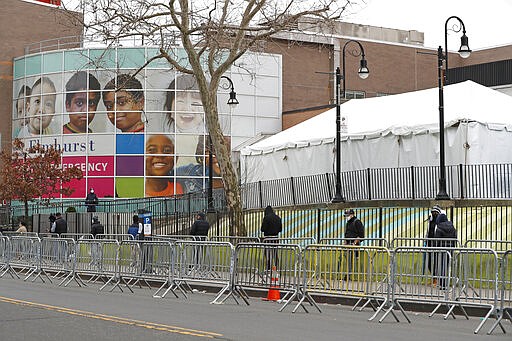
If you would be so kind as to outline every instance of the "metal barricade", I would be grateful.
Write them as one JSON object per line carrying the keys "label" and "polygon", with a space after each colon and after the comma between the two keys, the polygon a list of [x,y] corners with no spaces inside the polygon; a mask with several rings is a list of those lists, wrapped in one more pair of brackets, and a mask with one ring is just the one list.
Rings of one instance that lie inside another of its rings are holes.
{"label": "metal barricade", "polygon": [[35,232],[22,232],[8,231],[4,231],[3,234],[4,236],[11,237],[15,236],[32,237],[38,237],[38,234]]}
{"label": "metal barricade", "polygon": [[116,240],[121,243],[121,242],[126,241],[132,241],[134,240],[133,235],[129,234],[98,234],[93,238],[98,239],[103,239]]}
{"label": "metal barricade", "polygon": [[360,246],[384,247],[388,249],[388,241],[384,238],[322,238],[319,240],[319,244],[334,245],[352,245],[356,240],[360,240]]}
{"label": "metal barricade", "polygon": [[487,334],[491,334],[498,325],[505,334],[506,331],[501,322],[502,322],[504,318],[509,320],[512,324],[512,248],[505,252],[502,257],[502,260],[499,283],[499,307],[496,314],[497,319],[493,325],[490,329]]}
{"label": "metal barricade", "polygon": [[11,254],[9,257],[9,265],[16,271],[18,275],[23,274],[25,275],[25,281],[40,269],[40,239],[37,237],[13,236],[10,237],[11,247]]}
{"label": "metal barricade", "polygon": [[[249,306],[248,297],[243,289],[249,288],[259,290],[277,290],[285,292],[285,296],[280,299],[284,303],[278,311],[281,311],[296,298],[298,298],[299,291],[301,258],[301,250],[300,245],[268,243],[241,243],[236,246],[235,255],[233,286],[228,296],[223,301],[230,296],[236,299],[236,295],[240,296]],[[277,282],[272,279],[278,278]]]}
{"label": "metal barricade", "polygon": [[456,306],[475,306],[490,307],[488,312],[474,332],[477,333],[492,314],[496,314],[498,306],[498,291],[499,285],[498,281],[499,273],[499,260],[496,251],[489,249],[473,249],[463,248],[454,251],[452,276],[454,287],[453,300],[461,303],[457,304],[452,304],[445,317],[446,319]]}
{"label": "metal barricade", "polygon": [[298,245],[302,248],[306,247],[308,245],[314,244],[316,243],[316,239],[312,237],[296,237],[284,238],[269,236],[265,237],[264,236],[261,240],[262,243],[270,243],[289,244]]}
{"label": "metal barricade", "polygon": [[178,276],[177,280],[188,284],[193,283],[205,283],[222,285],[221,289],[211,303],[221,303],[220,298],[226,292],[230,293],[232,289],[232,272],[234,261],[235,250],[232,244],[228,242],[198,241],[178,241],[178,261],[177,265]]}
{"label": "metal barricade", "polygon": [[39,232],[38,237],[42,239],[45,238],[59,238],[59,234],[55,233],[40,233]]}
{"label": "metal barricade", "polygon": [[[320,311],[321,311],[312,298],[311,294],[325,294],[358,299],[355,307],[363,300],[367,300],[367,304],[371,304],[378,312],[386,305],[390,298],[390,280],[391,258],[389,249],[382,247],[344,245],[332,245],[318,244],[305,247],[302,256],[302,270],[301,299],[294,309],[294,313],[306,299]],[[372,303],[377,303],[378,308]]]}
{"label": "metal barricade", "polygon": [[400,302],[418,302],[437,305],[430,315],[434,314],[440,306],[444,305],[449,309],[444,318],[453,316],[453,310],[457,305],[468,319],[469,318],[463,307],[474,306],[488,308],[488,311],[474,332],[477,333],[495,309],[496,304],[498,259],[495,251],[487,249],[443,248],[431,247],[398,247],[393,251],[392,286],[392,299],[379,323],[383,321],[390,312],[397,306],[409,323],[411,322]]}
{"label": "metal barricade", "polygon": [[257,243],[261,240],[257,237],[253,237],[233,236],[213,236],[208,238],[210,241],[221,242],[228,242],[235,246],[240,243]]}
{"label": "metal barricade", "polygon": [[115,240],[98,240],[80,239],[77,241],[76,254],[76,266],[75,270],[81,281],[83,276],[89,276],[87,283],[94,282],[100,280],[105,282],[100,291],[109,283],[116,279],[116,269],[119,247],[119,242]]}
{"label": "metal barricade", "polygon": [[71,233],[64,233],[59,235],[62,238],[70,238],[77,242],[77,241],[82,240],[90,240],[94,239],[94,236],[91,234],[72,233]]}
{"label": "metal barricade", "polygon": [[18,274],[14,270],[11,266],[10,261],[12,254],[12,249],[9,237],[4,236],[0,236],[0,278],[2,278],[6,273],[10,274],[12,278],[20,278]]}
{"label": "metal barricade", "polygon": [[[150,289],[151,287],[147,280],[164,282],[153,296],[156,297],[164,297],[171,289],[176,297],[178,297],[174,291],[180,285],[174,281],[175,271],[176,247],[175,243],[168,241],[125,241],[121,242],[119,250],[119,256],[117,269],[118,273],[117,279],[118,283],[123,283],[133,292],[131,287],[137,284],[141,287],[141,282],[147,285]],[[165,295],[160,296],[157,295],[166,287]]]}
{"label": "metal barricade", "polygon": [[[153,236],[153,237],[170,240],[179,240],[192,241],[201,240],[200,236],[188,235],[155,235],[157,236]],[[203,239],[205,239],[204,236]]]}
{"label": "metal barricade", "polygon": [[75,279],[78,285],[82,287],[83,283],[75,275],[76,244],[74,240],[69,238],[43,238],[41,241],[41,272],[37,275],[44,275],[51,281],[49,274],[49,272],[53,272],[53,278],[61,278],[59,286],[64,284],[67,286],[71,280]]}
{"label": "metal barricade", "polygon": [[395,249],[401,247],[455,247],[460,248],[461,244],[459,240],[451,238],[408,238],[401,237],[397,238],[394,238],[389,245],[391,249]]}

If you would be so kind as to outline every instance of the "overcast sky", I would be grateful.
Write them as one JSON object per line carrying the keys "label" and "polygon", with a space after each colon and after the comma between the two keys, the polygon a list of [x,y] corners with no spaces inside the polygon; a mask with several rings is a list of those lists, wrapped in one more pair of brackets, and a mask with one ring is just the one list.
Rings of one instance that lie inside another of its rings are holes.
{"label": "overcast sky", "polygon": [[[454,15],[460,17],[465,24],[470,48],[476,49],[512,43],[512,0],[422,0],[359,0],[363,4],[350,10],[355,14],[349,14],[343,19],[347,22],[407,30],[416,30],[425,33],[425,46],[434,48],[440,45],[444,45],[444,25],[447,18]],[[453,33],[449,34],[448,50],[458,50],[460,43],[460,33]],[[457,21],[452,19],[449,26]]]}
{"label": "overcast sky", "polygon": [[[440,45],[444,45],[444,25],[447,18],[453,15],[460,17],[465,24],[470,48],[475,49],[507,44],[512,44],[512,0],[489,0],[485,1],[479,0],[357,0],[358,5],[349,8],[342,20],[347,22],[407,30],[416,30],[425,33],[425,46],[435,48]],[[449,50],[458,50],[460,43],[460,33],[453,33],[449,34],[448,46]],[[67,5],[76,5],[80,0],[62,0]],[[452,19],[449,24],[456,24],[456,20]]]}

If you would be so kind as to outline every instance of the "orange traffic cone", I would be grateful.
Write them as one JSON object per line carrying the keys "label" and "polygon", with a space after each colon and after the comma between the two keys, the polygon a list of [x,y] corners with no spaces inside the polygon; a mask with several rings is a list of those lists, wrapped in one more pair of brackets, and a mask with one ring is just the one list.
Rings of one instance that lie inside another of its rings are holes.
{"label": "orange traffic cone", "polygon": [[276,266],[272,266],[271,278],[270,287],[267,296],[266,300],[271,301],[276,301],[280,300],[279,281],[279,276],[276,270]]}

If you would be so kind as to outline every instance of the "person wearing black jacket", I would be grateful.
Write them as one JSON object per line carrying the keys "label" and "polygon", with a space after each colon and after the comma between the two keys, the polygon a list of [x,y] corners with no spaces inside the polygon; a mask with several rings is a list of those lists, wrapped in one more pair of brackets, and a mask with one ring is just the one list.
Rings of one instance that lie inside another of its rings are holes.
{"label": "person wearing black jacket", "polygon": [[[426,236],[427,239],[424,246],[431,247],[436,247],[435,239],[434,241],[435,235],[436,221],[438,216],[442,213],[442,209],[437,205],[432,207],[430,216],[429,217],[429,221],[428,228]],[[427,264],[426,264],[428,269],[433,276],[435,276],[436,272],[436,266],[435,262],[436,260],[432,252],[427,252],[425,256],[425,260]],[[435,285],[436,279],[434,277],[433,282]]]}
{"label": "person wearing black jacket", "polygon": [[201,212],[196,215],[196,219],[193,224],[190,231],[190,235],[198,236],[207,237],[210,226],[208,222],[204,213]]}
{"label": "person wearing black jacket", "polygon": [[436,239],[445,239],[443,240],[436,241],[436,246],[444,249],[437,252],[438,261],[436,265],[437,269],[435,272],[438,279],[440,290],[446,290],[450,284],[450,275],[446,273],[449,268],[450,264],[448,253],[453,254],[453,250],[448,249],[456,246],[457,238],[456,230],[452,222],[448,220],[446,214],[442,213],[437,216],[435,230],[434,234]]}
{"label": "person wearing black jacket", "polygon": [[[94,237],[95,238],[100,234],[104,234],[104,227],[100,222],[98,216],[93,216],[92,219],[92,223],[90,232]],[[93,243],[92,245],[91,243],[91,257],[92,259],[90,264],[93,265],[99,265],[99,262],[101,246],[97,243]]]}
{"label": "person wearing black jacket", "polygon": [[100,222],[98,216],[93,216],[92,219],[92,223],[90,232],[95,238],[97,234],[104,234],[104,227]]}
{"label": "person wearing black jacket", "polygon": [[67,233],[67,230],[68,228],[66,220],[62,217],[61,213],[56,213],[55,227],[55,231],[54,232],[58,234]]}
{"label": "person wearing black jacket", "polygon": [[276,237],[282,230],[282,220],[274,211],[270,205],[265,208],[264,217],[261,226],[261,232],[263,232],[264,236],[267,237],[271,236]]}
{"label": "person wearing black jacket", "polygon": [[[277,237],[280,232],[282,232],[282,220],[274,211],[270,205],[265,208],[263,220],[261,226],[261,232],[263,232],[264,236],[263,242],[268,243],[278,243]],[[271,247],[265,249],[266,262],[267,270],[271,269],[273,265],[278,266],[278,257],[277,248],[269,248]]]}
{"label": "person wearing black jacket", "polygon": [[87,195],[85,201],[85,203],[87,207],[87,212],[96,212],[96,205],[98,205],[98,198],[96,194],[95,195],[94,190],[92,187]]}
{"label": "person wearing black jacket", "polygon": [[[360,219],[357,218],[353,209],[347,209],[344,213],[345,218],[347,219],[344,236],[346,245],[353,245],[357,246],[360,245],[361,241],[365,236],[364,231],[364,226]],[[344,277],[345,280],[348,280],[348,275],[352,274],[353,269],[358,267],[358,254],[359,254],[357,249],[347,249],[345,260],[346,264],[342,260],[342,264],[347,268],[348,272]]]}

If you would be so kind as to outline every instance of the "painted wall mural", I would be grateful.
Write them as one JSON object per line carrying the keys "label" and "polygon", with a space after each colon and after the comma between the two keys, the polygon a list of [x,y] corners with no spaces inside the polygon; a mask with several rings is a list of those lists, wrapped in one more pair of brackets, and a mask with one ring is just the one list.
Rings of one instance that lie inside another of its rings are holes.
{"label": "painted wall mural", "polygon": [[[92,49],[72,50],[38,54],[16,58],[14,65],[12,138],[21,138],[27,147],[37,144],[52,146],[63,151],[62,167],[79,166],[86,176],[81,180],[72,182],[75,191],[70,198],[83,198],[91,187],[98,196],[124,198],[151,196],[163,196],[200,191],[208,187],[209,138],[206,128],[201,100],[194,77],[176,72],[163,62],[154,62],[135,76],[131,77],[157,49],[147,48],[119,48],[110,50]],[[226,104],[229,90],[220,89],[218,98],[220,122],[228,143],[233,147],[261,133],[276,132],[281,130],[281,67],[279,55],[251,56],[259,63],[251,62],[252,73],[245,67],[230,71],[230,76],[235,84],[241,106],[234,113]],[[214,187],[222,186],[219,167],[214,156]]]}

